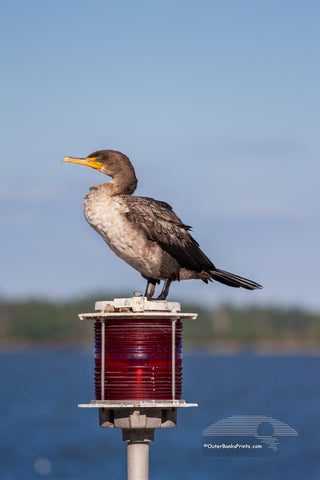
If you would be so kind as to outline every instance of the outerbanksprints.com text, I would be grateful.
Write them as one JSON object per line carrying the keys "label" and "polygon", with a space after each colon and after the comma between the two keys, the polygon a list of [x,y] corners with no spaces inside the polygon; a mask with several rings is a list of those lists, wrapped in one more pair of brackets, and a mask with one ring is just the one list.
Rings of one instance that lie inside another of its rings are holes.
{"label": "outerbanksprints.com text", "polygon": [[253,445],[243,444],[232,444],[234,443],[226,444],[225,443],[219,444],[215,444],[210,443],[202,445],[204,448],[213,449],[262,449],[263,446],[260,444]]}

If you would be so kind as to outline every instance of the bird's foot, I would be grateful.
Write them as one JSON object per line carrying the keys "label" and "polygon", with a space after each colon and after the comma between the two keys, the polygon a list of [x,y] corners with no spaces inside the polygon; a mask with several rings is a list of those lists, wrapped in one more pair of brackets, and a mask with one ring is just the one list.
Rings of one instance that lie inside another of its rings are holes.
{"label": "bird's foot", "polygon": [[161,301],[162,300],[166,300],[166,299],[168,295],[170,286],[172,281],[169,278],[165,279],[162,291],[158,297],[154,299],[153,296],[155,291],[155,287],[156,283],[159,283],[159,280],[157,280],[150,278],[148,281],[146,289],[145,295],[148,301],[152,301],[157,300]]}
{"label": "bird's foot", "polygon": [[156,283],[158,283],[160,282],[154,279],[150,278],[149,277],[148,281],[145,293],[145,295],[148,301],[150,301],[154,299],[152,298],[154,294],[155,288]]}
{"label": "bird's foot", "polygon": [[155,300],[159,301],[164,300],[166,300],[166,296],[161,293]]}
{"label": "bird's foot", "polygon": [[161,294],[158,296],[157,300],[166,300],[167,297],[169,292],[170,286],[172,281],[170,279],[166,278],[165,280]]}

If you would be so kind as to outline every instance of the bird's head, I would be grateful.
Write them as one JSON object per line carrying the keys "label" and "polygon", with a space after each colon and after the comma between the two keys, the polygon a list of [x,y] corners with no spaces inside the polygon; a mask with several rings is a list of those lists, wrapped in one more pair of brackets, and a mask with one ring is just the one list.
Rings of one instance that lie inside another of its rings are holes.
{"label": "bird's head", "polygon": [[89,166],[113,178],[117,175],[127,173],[134,173],[133,167],[128,157],[120,152],[113,150],[101,150],[92,153],[85,158],[64,157],[62,161],[67,162],[75,163]]}

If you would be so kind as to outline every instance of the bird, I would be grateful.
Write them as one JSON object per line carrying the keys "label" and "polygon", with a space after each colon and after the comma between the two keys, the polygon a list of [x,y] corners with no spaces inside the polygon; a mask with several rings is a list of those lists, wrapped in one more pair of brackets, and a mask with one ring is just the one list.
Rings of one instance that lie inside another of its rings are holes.
{"label": "bird", "polygon": [[89,166],[110,177],[110,182],[90,187],[89,191],[84,198],[83,208],[85,217],[88,222],[101,236],[114,253],[136,270],[147,280],[145,296],[148,300],[153,300],[156,284],[164,281],[161,293],[155,300],[166,300],[172,282],[190,279],[199,279],[206,283],[214,280],[228,286],[253,290],[263,288],[260,284],[248,279],[217,268],[202,251],[198,243],[190,233],[191,227],[183,223],[168,203],[151,198],[133,195],[138,183],[133,165],[126,155],[118,151],[109,149],[96,151],[83,158],[65,157],[61,161]]}

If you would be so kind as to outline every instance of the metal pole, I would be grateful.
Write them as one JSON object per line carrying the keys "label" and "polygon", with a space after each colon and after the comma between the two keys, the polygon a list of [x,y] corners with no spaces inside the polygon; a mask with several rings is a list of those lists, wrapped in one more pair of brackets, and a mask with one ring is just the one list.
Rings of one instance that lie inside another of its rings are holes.
{"label": "metal pole", "polygon": [[[149,442],[154,440],[154,428],[129,428],[131,429],[124,428],[122,431],[124,441],[127,441],[127,480],[149,480]],[[140,411],[135,411],[131,417],[131,424],[146,422],[146,414],[144,411],[140,417]]]}
{"label": "metal pole", "polygon": [[128,441],[127,446],[127,480],[149,480],[149,441]]}

